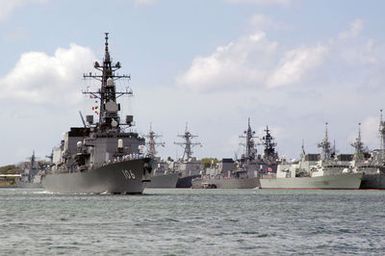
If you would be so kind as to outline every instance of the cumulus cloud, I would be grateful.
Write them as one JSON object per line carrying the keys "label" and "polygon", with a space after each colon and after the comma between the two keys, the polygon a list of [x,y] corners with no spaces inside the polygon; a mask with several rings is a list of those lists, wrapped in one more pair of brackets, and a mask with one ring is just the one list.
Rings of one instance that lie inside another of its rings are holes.
{"label": "cumulus cloud", "polygon": [[276,69],[267,80],[267,87],[276,87],[290,84],[294,84],[300,82],[303,77],[311,70],[321,64],[325,58],[327,54],[327,47],[321,45],[316,47],[308,48],[301,48],[290,50],[287,52]]}
{"label": "cumulus cloud", "polygon": [[42,3],[46,2],[48,0],[0,0],[0,7],[1,5],[0,12],[0,21],[5,19],[9,17],[16,9],[29,4]]}
{"label": "cumulus cloud", "polygon": [[348,84],[353,82],[356,86],[370,80],[377,83],[376,77],[382,77],[381,73],[374,75],[373,72],[377,72],[384,66],[381,47],[374,39],[366,39],[360,36],[361,32],[364,28],[364,20],[356,19],[350,24],[349,28],[332,38],[326,39],[322,42],[294,47],[288,47],[278,42],[270,40],[262,29],[273,22],[267,17],[256,14],[251,20],[259,32],[255,32],[232,41],[225,45],[217,47],[209,56],[198,56],[194,58],[189,68],[177,77],[176,81],[178,86],[200,92],[208,92],[218,90],[228,90],[248,87],[256,89],[271,88],[276,88],[284,86],[305,87],[309,84],[317,84],[321,81],[325,81],[325,86],[332,83],[326,80],[331,77],[342,79],[341,84]]}
{"label": "cumulus cloud", "polygon": [[81,88],[80,84],[82,74],[85,70],[84,67],[89,67],[90,63],[96,59],[90,49],[72,43],[68,49],[60,48],[56,50],[52,57],[43,52],[30,52],[22,54],[19,60],[11,71],[2,78],[0,78],[0,98],[6,99],[19,100],[24,102],[40,104],[56,104],[65,103],[75,104],[80,100],[81,96],[79,92]]}
{"label": "cumulus cloud", "polygon": [[264,81],[267,74],[266,70],[272,57],[275,53],[278,46],[276,42],[268,40],[264,32],[258,32],[229,43],[227,45],[218,47],[211,55],[206,57],[200,56],[193,59],[191,67],[183,74],[177,78],[177,84],[182,87],[186,87],[198,91],[209,91],[220,88],[238,88],[241,86],[261,86],[260,82]]}
{"label": "cumulus cloud", "polygon": [[364,27],[364,21],[361,19],[355,19],[350,25],[349,29],[340,33],[339,37],[342,39],[346,39],[353,38],[357,37],[362,31]]}
{"label": "cumulus cloud", "polygon": [[201,56],[194,58],[190,68],[183,74],[177,78],[177,85],[189,88],[196,91],[209,91],[220,88],[239,88],[240,86],[247,87],[270,87],[270,88],[292,84],[299,82],[313,69],[323,63],[328,51],[327,46],[320,45],[313,47],[302,47],[283,51],[277,42],[269,40],[264,32],[258,32],[241,38],[224,46],[218,47],[212,55],[205,57]]}

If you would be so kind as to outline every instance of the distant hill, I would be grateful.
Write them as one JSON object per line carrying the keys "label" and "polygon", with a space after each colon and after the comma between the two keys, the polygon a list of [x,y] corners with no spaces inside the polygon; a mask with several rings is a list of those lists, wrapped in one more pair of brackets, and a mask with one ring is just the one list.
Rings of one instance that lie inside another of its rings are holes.
{"label": "distant hill", "polygon": [[18,167],[14,165],[8,165],[0,167],[0,174],[19,174],[21,173],[21,169]]}

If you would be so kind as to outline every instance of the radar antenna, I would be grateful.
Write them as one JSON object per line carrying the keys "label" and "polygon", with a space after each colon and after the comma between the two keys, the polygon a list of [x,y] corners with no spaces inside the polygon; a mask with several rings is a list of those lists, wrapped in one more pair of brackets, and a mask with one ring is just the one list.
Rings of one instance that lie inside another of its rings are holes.
{"label": "radar antenna", "polygon": [[380,122],[379,127],[380,143],[381,149],[380,147],[381,153],[382,161],[385,161],[385,121],[383,121],[383,111],[381,108],[380,113]]}
{"label": "radar antenna", "polygon": [[277,156],[278,158],[275,148],[277,144],[274,141],[274,139],[270,132],[269,128],[270,127],[266,126],[265,133],[261,140],[262,143],[261,143],[264,147],[264,152],[263,159],[271,161],[276,160]]}
{"label": "radar antenna", "polygon": [[331,143],[329,142],[328,133],[328,124],[326,121],[325,126],[325,135],[323,139],[318,145],[319,148],[321,148],[321,160],[330,160],[332,155]]}
{"label": "radar antenna", "polygon": [[151,157],[155,157],[157,155],[156,146],[160,146],[164,147],[166,143],[162,142],[156,143],[156,138],[162,137],[161,135],[157,135],[152,129],[152,124],[150,124],[150,128],[149,132],[145,137],[149,139],[147,143],[147,155]]}
{"label": "radar antenna", "polygon": [[174,142],[175,145],[179,145],[183,147],[184,149],[182,160],[188,160],[192,158],[192,154],[193,154],[192,148],[196,146],[202,146],[202,144],[198,142],[193,144],[192,139],[198,137],[197,135],[194,135],[189,132],[188,128],[188,124],[186,123],[185,133],[182,135],[176,135],[184,140],[184,142]]}
{"label": "radar antenna", "polygon": [[248,118],[248,128],[245,132],[244,130],[244,135],[239,136],[240,138],[244,138],[245,140],[245,144],[241,143],[241,145],[245,146],[246,150],[246,151],[242,158],[249,160],[251,160],[255,159],[257,154],[257,150],[255,147],[255,143],[254,139],[259,137],[255,136],[255,131],[252,130],[250,123],[250,118]]}
{"label": "radar antenna", "polygon": [[[83,94],[88,94],[92,98],[99,99],[100,108],[98,128],[102,130],[115,130],[119,131],[119,126],[124,124],[120,123],[120,118],[118,113],[120,110],[120,104],[117,103],[117,98],[123,95],[133,95],[132,90],[126,89],[126,91],[116,91],[115,81],[119,79],[125,79],[130,80],[130,75],[120,75],[115,73],[121,66],[120,62],[113,63],[110,56],[109,49],[108,37],[109,33],[105,33],[105,49],[103,63],[101,66],[97,60],[94,64],[95,69],[101,72],[101,74],[94,74],[91,72],[88,74],[83,74],[84,79],[89,78],[95,79],[101,82],[101,85],[98,91],[88,91],[90,90],[83,91]],[[131,125],[131,121],[130,123],[126,125]]]}

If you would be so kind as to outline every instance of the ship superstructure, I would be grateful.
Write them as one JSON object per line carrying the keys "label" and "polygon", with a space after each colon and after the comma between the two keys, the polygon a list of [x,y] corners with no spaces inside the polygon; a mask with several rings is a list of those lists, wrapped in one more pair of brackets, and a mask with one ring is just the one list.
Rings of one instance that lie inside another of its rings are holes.
{"label": "ship superstructure", "polygon": [[45,170],[47,165],[40,162],[36,160],[35,152],[34,150],[32,154],[29,158],[29,162],[24,162],[20,164],[21,168],[24,171],[21,175],[21,179],[17,182],[17,186],[23,188],[41,188],[41,178],[43,174],[44,176]]}
{"label": "ship superstructure", "polygon": [[162,136],[157,134],[153,131],[152,126],[151,124],[150,127],[148,134],[144,136],[148,139],[146,144],[147,146],[147,155],[150,157],[156,157],[158,152],[156,151],[156,147],[159,146],[164,147],[166,143],[162,142],[156,142],[156,139],[161,137]]}
{"label": "ship superstructure", "polygon": [[184,134],[178,135],[178,137],[182,138],[183,142],[174,142],[175,145],[183,146],[183,153],[181,158],[177,160],[174,164],[174,168],[175,172],[178,172],[179,176],[178,181],[176,185],[177,188],[188,188],[192,186],[192,179],[199,177],[203,169],[203,166],[200,160],[195,157],[193,157],[193,153],[192,148],[198,146],[202,146],[201,142],[192,142],[192,139],[198,137],[198,136],[191,133],[188,128],[187,123]]}
{"label": "ship superstructure", "polygon": [[305,154],[304,144],[302,147],[301,159],[299,161],[289,162],[284,159],[281,159],[278,165],[276,174],[273,176],[267,176],[260,179],[261,188],[264,189],[359,189],[361,182],[362,174],[353,172],[349,167],[350,155],[335,155],[335,147],[332,148],[329,141],[328,128],[328,123],[325,124],[325,133],[323,139],[318,145],[321,150],[320,154]]}
{"label": "ship superstructure", "polygon": [[93,91],[87,90],[82,92],[92,99],[98,101],[99,106],[95,112],[98,116],[98,121],[94,123],[94,115],[87,115],[85,120],[82,116],[83,127],[71,127],[70,131],[66,133],[59,147],[54,150],[53,157],[53,165],[50,173],[43,180],[43,186],[49,190],[61,192],[88,192],[99,193],[103,192],[116,193],[142,193],[144,187],[142,183],[148,180],[151,170],[150,158],[144,158],[141,149],[145,143],[145,139],[131,129],[133,122],[133,115],[127,115],[123,123],[119,114],[121,107],[117,100],[120,96],[133,94],[132,90],[118,91],[116,87],[116,81],[120,79],[130,79],[130,75],[120,75],[115,72],[121,68],[120,62],[113,63],[109,51],[108,33],[105,33],[105,47],[103,63],[95,62],[94,67],[99,73],[83,74],[84,78],[92,78],[100,82],[100,89]]}
{"label": "ship superstructure", "polygon": [[263,160],[270,163],[276,162],[278,158],[278,154],[275,149],[275,148],[277,145],[274,141],[274,139],[268,126],[266,126],[265,133],[261,140],[263,142],[261,143],[264,147],[264,149]]}
{"label": "ship superstructure", "polygon": [[263,156],[258,155],[255,140],[259,138],[251,127],[250,118],[248,118],[247,128],[240,137],[244,142],[240,144],[245,147],[245,152],[240,159],[222,159],[215,168],[206,169],[205,174],[202,178],[193,180],[193,188],[208,188],[231,189],[244,189],[260,187],[259,178],[262,174],[271,173],[275,173],[277,164],[278,155],[275,149],[276,144],[267,125],[265,130],[265,134],[262,136],[260,145],[264,146]]}
{"label": "ship superstructure", "polygon": [[178,174],[172,170],[172,162],[167,160],[163,160],[157,156],[157,152],[156,147],[164,147],[166,143],[162,142],[157,142],[156,139],[162,137],[152,130],[152,124],[150,127],[148,134],[144,136],[147,138],[147,156],[153,158],[153,175],[150,182],[146,184],[146,188],[175,188],[178,178]]}
{"label": "ship superstructure", "polygon": [[358,135],[354,143],[351,144],[355,150],[353,161],[351,163],[351,167],[354,172],[361,173],[363,174],[361,189],[385,189],[385,171],[384,154],[385,124],[383,120],[382,113],[381,109],[380,114],[379,130],[380,144],[380,150],[375,150],[369,151],[364,145],[361,138],[360,124],[359,127]]}

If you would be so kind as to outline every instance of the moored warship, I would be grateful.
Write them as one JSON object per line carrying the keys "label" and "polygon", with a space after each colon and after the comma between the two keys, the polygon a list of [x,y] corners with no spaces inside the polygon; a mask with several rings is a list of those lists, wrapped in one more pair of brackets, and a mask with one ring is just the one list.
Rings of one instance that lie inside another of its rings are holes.
{"label": "moored warship", "polygon": [[162,142],[156,142],[156,138],[161,137],[153,131],[151,125],[149,132],[146,136],[147,140],[147,156],[152,158],[154,162],[153,166],[154,166],[152,175],[151,182],[146,183],[146,188],[175,188],[178,180],[178,173],[174,172],[170,167],[171,163],[168,161],[163,160],[157,156],[156,146],[162,146],[166,145]]}
{"label": "moored warship", "polygon": [[193,134],[188,130],[188,126],[186,125],[185,131],[183,135],[177,135],[185,141],[181,142],[174,142],[174,144],[182,146],[185,149],[181,158],[174,162],[174,171],[178,173],[178,180],[175,188],[191,188],[192,184],[192,180],[195,178],[200,177],[203,167],[202,162],[195,157],[193,157],[193,153],[192,148],[195,146],[201,146],[201,143],[197,142],[193,143],[192,139],[198,136]]}
{"label": "moored warship", "polygon": [[276,175],[270,175],[262,176],[260,180],[262,190],[263,189],[359,189],[362,178],[362,173],[353,173],[349,168],[349,156],[345,160],[343,155],[339,157],[335,155],[335,149],[332,148],[328,138],[328,134],[327,123],[326,124],[325,135],[322,141],[318,146],[321,148],[321,154],[305,154],[304,145],[302,145],[302,152],[300,161],[292,163],[289,163],[282,159],[278,166]]}
{"label": "moored warship", "polygon": [[120,62],[113,63],[109,52],[108,33],[105,33],[105,48],[103,64],[95,62],[93,67],[102,74],[85,74],[83,78],[92,78],[98,80],[101,84],[97,91],[84,91],[83,94],[89,95],[91,99],[95,99],[100,104],[93,109],[99,117],[98,123],[94,123],[94,115],[86,115],[86,122],[81,114],[83,127],[71,127],[58,147],[54,149],[51,169],[42,179],[42,184],[45,189],[52,192],[77,193],[101,193],[124,194],[138,194],[144,191],[144,183],[150,180],[152,168],[151,158],[144,157],[140,149],[145,144],[145,140],[133,131],[133,115],[126,116],[125,122],[121,122],[119,114],[120,108],[116,98],[125,95],[132,95],[132,91],[127,89],[121,92],[117,92],[115,82],[119,79],[130,79],[130,76],[116,74],[117,70],[121,68]]}
{"label": "moored warship", "polygon": [[248,128],[240,138],[246,139],[244,144],[241,144],[245,146],[245,152],[239,160],[235,161],[231,159],[223,159],[216,168],[206,170],[206,174],[199,178],[193,180],[193,188],[207,188],[230,189],[246,189],[260,187],[259,178],[260,175],[266,173],[275,173],[276,169],[276,162],[278,155],[275,150],[276,145],[268,127],[265,130],[265,134],[261,140],[264,147],[264,152],[263,156],[258,156],[255,141],[256,138],[255,133],[252,129],[250,123],[250,119],[248,119]]}
{"label": "moored warship", "polygon": [[41,164],[36,161],[36,158],[34,150],[33,152],[28,163],[24,163],[22,164],[23,168],[22,167],[23,173],[22,171],[21,178],[16,183],[18,188],[42,188],[41,179],[45,172],[45,167],[42,167]]}
{"label": "moored warship", "polygon": [[379,130],[380,140],[381,146],[379,150],[375,150],[369,151],[364,145],[362,141],[361,136],[360,123],[359,126],[358,135],[354,143],[351,144],[354,149],[355,149],[353,161],[351,163],[351,167],[354,172],[362,173],[363,175],[361,184],[360,189],[385,189],[385,127],[385,123],[382,116],[382,109],[381,111]]}

